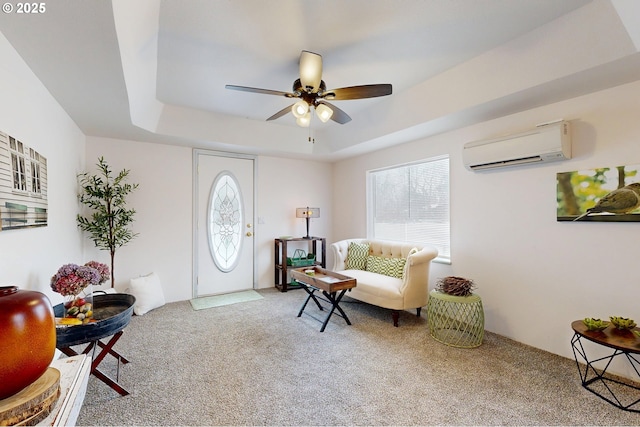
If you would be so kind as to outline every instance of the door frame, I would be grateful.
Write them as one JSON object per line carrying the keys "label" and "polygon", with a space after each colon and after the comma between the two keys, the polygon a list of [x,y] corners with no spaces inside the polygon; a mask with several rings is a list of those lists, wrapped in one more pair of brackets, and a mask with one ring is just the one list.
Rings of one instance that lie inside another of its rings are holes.
{"label": "door frame", "polygon": [[193,149],[192,162],[192,298],[197,298],[197,273],[199,269],[198,260],[199,226],[198,222],[199,204],[199,193],[198,160],[201,155],[242,159],[253,161],[253,183],[253,194],[251,195],[253,202],[252,216],[250,219],[253,226],[253,238],[251,239],[251,251],[253,259],[252,286],[253,290],[257,288],[257,264],[256,241],[258,234],[256,227],[257,193],[257,169],[258,156],[244,154],[202,149]]}

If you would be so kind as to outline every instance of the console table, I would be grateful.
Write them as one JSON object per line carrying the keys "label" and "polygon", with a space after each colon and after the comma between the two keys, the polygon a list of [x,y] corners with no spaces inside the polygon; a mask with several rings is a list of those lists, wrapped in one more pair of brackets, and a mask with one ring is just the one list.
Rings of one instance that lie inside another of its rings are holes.
{"label": "console table", "polygon": [[[640,387],[612,375],[607,375],[607,370],[615,357],[620,357],[629,364],[640,379],[640,341],[631,330],[618,330],[612,325],[602,331],[589,331],[581,319],[572,322],[571,326],[574,332],[571,344],[583,387],[604,400],[621,409],[633,412],[640,413],[640,391]],[[611,354],[607,356],[590,359],[583,345],[584,339],[613,350]],[[600,369],[593,365],[599,362],[604,366]],[[628,399],[630,393],[636,396]],[[586,364],[581,366],[580,359]],[[637,327],[633,329],[640,331]]]}
{"label": "console table", "polygon": [[[326,239],[322,237],[298,238],[274,238],[274,252],[275,262],[274,271],[275,275],[274,282],[276,287],[282,292],[287,292],[288,289],[297,289],[301,287],[300,285],[288,282],[288,270],[292,268],[298,268],[295,266],[287,266],[288,247],[288,243],[297,242],[308,242],[307,253],[315,255],[316,259],[315,265],[326,267]],[[320,260],[317,259],[320,254]]]}

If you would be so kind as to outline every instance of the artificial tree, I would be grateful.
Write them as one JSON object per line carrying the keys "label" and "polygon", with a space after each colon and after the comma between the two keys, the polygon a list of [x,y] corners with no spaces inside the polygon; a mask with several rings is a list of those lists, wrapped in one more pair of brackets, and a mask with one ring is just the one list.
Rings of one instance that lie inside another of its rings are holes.
{"label": "artificial tree", "polygon": [[130,184],[126,182],[130,170],[124,169],[114,176],[106,161],[100,156],[97,165],[99,171],[95,176],[85,173],[78,175],[81,188],[78,200],[92,211],[89,216],[77,215],[77,221],[79,228],[89,233],[96,247],[102,250],[109,250],[111,262],[111,285],[112,289],[115,283],[114,276],[114,260],[116,249],[130,242],[138,234],[132,232],[129,226],[134,220],[135,209],[127,209],[126,197],[137,188],[139,184]]}

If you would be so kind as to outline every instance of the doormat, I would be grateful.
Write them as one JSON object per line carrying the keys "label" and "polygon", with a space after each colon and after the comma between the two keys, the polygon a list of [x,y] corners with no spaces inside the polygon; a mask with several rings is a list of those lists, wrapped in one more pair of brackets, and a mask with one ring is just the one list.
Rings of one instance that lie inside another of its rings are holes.
{"label": "doormat", "polygon": [[199,310],[233,304],[261,299],[263,298],[260,294],[253,290],[249,290],[232,293],[191,299],[190,302],[194,310]]}

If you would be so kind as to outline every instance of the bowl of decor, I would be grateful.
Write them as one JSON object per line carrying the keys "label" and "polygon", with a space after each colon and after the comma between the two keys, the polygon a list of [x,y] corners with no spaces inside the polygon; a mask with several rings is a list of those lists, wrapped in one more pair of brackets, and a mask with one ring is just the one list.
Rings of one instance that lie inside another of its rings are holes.
{"label": "bowl of decor", "polygon": [[609,326],[610,322],[595,318],[584,318],[583,322],[589,331],[601,331],[605,329]]}
{"label": "bowl of decor", "polygon": [[616,316],[610,316],[611,323],[618,329],[621,330],[629,330],[633,329],[636,325],[636,322],[632,319]]}

